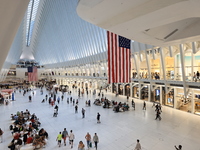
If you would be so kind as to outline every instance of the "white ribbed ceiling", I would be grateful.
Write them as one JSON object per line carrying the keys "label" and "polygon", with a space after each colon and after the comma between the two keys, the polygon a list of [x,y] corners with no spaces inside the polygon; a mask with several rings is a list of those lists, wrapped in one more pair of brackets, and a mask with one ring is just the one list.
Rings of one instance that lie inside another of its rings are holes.
{"label": "white ribbed ceiling", "polygon": [[36,60],[42,65],[51,64],[69,61],[89,56],[98,54],[106,51],[106,34],[105,30],[98,27],[87,22],[83,20],[77,15],[76,10],[78,0],[47,0],[42,3],[38,12],[37,21],[36,25],[35,30],[33,30],[36,34],[32,38],[32,46],[31,46],[33,54]]}

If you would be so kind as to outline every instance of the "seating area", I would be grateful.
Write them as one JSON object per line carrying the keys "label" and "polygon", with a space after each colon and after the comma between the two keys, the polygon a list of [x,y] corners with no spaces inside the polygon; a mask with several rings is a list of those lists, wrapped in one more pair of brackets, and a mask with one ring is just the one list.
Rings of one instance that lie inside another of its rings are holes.
{"label": "seating area", "polygon": [[113,111],[116,112],[122,112],[130,110],[129,109],[129,105],[128,104],[124,102],[124,103],[119,102],[118,104],[114,105]]}
{"label": "seating area", "polygon": [[48,135],[48,134],[43,128],[39,129],[41,124],[38,117],[34,114],[36,113],[30,114],[30,113],[28,109],[25,110],[27,111],[19,111],[15,114],[11,114],[11,117],[12,123],[10,126],[11,133],[13,137],[13,138],[8,147],[11,150],[32,150],[37,149],[44,148],[47,143]]}

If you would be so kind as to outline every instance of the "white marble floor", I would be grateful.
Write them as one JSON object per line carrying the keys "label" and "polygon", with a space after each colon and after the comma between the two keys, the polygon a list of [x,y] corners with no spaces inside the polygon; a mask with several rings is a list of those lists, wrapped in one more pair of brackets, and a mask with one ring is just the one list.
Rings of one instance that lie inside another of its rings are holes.
{"label": "white marble floor", "polygon": [[[11,123],[10,114],[20,111],[25,111],[25,109],[29,109],[31,113],[35,113],[39,117],[42,124],[41,127],[45,129],[49,134],[49,138],[48,143],[45,149],[49,150],[64,149],[70,149],[69,145],[65,146],[63,144],[60,148],[57,146],[56,135],[66,127],[68,131],[73,129],[75,136],[74,149],[77,149],[78,142],[82,140],[86,146],[85,136],[88,131],[93,136],[96,131],[100,139],[98,147],[99,150],[133,150],[136,144],[136,140],[139,139],[143,150],[175,150],[174,145],[182,145],[184,150],[200,150],[200,116],[194,115],[163,106],[162,120],[160,121],[155,120],[155,108],[152,108],[152,103],[147,103],[147,111],[142,110],[143,101],[139,100],[135,100],[136,104],[136,108],[135,112],[131,107],[129,112],[118,113],[114,113],[112,109],[105,109],[100,106],[91,105],[91,107],[85,107],[85,100],[89,99],[93,101],[97,96],[90,95],[82,97],[79,102],[79,112],[75,115],[73,104],[67,104],[66,98],[71,96],[66,94],[65,93],[65,98],[59,105],[59,112],[58,117],[53,117],[53,108],[46,102],[41,104],[41,100],[46,96],[44,91],[44,95],[40,95],[38,88],[34,94],[32,103],[28,102],[28,94],[25,96],[17,92],[16,95],[16,101],[12,101],[8,106],[2,105],[0,107],[0,126],[4,132],[4,139],[3,143],[0,143],[0,150],[4,150],[8,149],[7,146],[12,139],[9,127]],[[126,101],[126,96],[120,96],[116,98],[114,94],[104,92],[106,97],[111,100]],[[101,115],[101,124],[97,124],[96,117],[98,111]],[[86,117],[82,120],[81,108],[85,108],[86,112]],[[72,97],[77,99],[77,92],[72,90]]]}

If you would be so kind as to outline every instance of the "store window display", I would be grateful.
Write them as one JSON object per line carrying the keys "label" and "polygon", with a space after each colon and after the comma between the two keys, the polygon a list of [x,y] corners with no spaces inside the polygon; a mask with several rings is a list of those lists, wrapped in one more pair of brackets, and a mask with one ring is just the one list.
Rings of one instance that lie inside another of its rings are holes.
{"label": "store window display", "polygon": [[139,85],[133,87],[133,98],[139,98],[139,90],[138,86]]}
{"label": "store window display", "polygon": [[142,88],[141,91],[141,100],[149,101],[148,100],[148,86],[146,86]]}
{"label": "store window display", "polygon": [[165,103],[163,103],[167,106],[169,106],[173,107],[174,105],[174,89],[170,90],[172,91],[168,91],[170,92],[166,94]]}
{"label": "store window display", "polygon": [[188,94],[186,98],[185,98],[183,93],[185,92],[181,89],[178,89],[177,92],[177,106],[176,104],[177,107],[176,108],[183,111],[190,112],[191,112],[192,105],[191,104],[192,98],[192,94],[190,93]]}
{"label": "store window display", "polygon": [[199,91],[195,91],[195,93],[199,93],[194,95],[195,107],[195,114],[196,114],[200,115],[200,95]]}

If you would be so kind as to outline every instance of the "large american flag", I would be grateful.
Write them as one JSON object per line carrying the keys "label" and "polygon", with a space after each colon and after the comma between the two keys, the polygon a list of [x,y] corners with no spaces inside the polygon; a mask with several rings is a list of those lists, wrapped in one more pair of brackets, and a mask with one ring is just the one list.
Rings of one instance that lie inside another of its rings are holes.
{"label": "large american flag", "polygon": [[28,69],[28,81],[38,81],[37,67],[33,66],[35,67],[30,67],[26,68]]}
{"label": "large american flag", "polygon": [[108,83],[129,83],[130,81],[130,77],[131,61],[131,57],[130,59],[131,53],[130,48],[131,40],[128,39],[113,33],[109,31],[107,31],[108,47]]}

